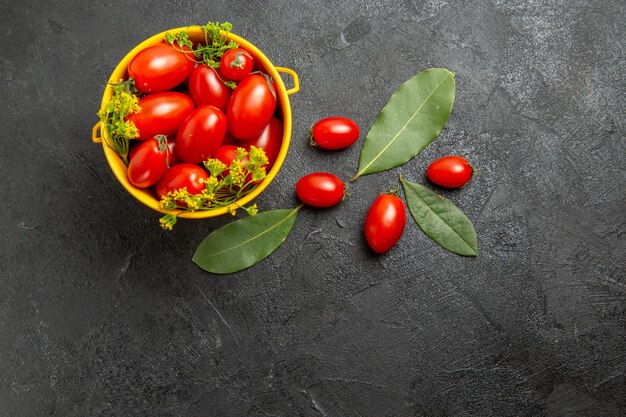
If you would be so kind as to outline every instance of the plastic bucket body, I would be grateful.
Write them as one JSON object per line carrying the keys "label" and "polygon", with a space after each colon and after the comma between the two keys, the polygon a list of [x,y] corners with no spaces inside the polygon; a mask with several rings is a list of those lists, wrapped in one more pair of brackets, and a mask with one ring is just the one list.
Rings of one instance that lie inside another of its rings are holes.
{"label": "plastic bucket body", "polygon": [[[283,163],[289,147],[292,129],[292,117],[289,96],[299,90],[299,82],[297,74],[291,69],[280,67],[275,67],[271,62],[261,51],[248,41],[236,35],[229,33],[226,39],[235,41],[252,55],[255,61],[255,66],[270,76],[275,81],[278,106],[283,125],[283,136],[280,151],[273,165],[264,180],[251,192],[229,206],[209,210],[187,211],[175,210],[171,211],[162,209],[156,196],[148,190],[135,187],[129,182],[127,175],[127,167],[117,153],[106,144],[107,133],[102,122],[97,122],[92,131],[92,140],[96,143],[102,143],[103,150],[107,161],[117,179],[128,192],[145,205],[154,210],[166,214],[175,214],[182,218],[192,218],[196,219],[213,217],[229,213],[230,209],[246,205],[258,196],[271,182],[275,177]],[[109,83],[117,82],[121,79],[128,79],[127,68],[131,60],[143,49],[164,42],[165,34],[186,31],[193,42],[205,41],[204,31],[198,26],[171,29],[148,38],[133,49],[120,61],[109,78]],[[110,84],[107,84],[102,99],[101,110],[105,108],[112,96],[113,90]],[[293,79],[294,87],[287,90],[279,73],[288,73]]]}

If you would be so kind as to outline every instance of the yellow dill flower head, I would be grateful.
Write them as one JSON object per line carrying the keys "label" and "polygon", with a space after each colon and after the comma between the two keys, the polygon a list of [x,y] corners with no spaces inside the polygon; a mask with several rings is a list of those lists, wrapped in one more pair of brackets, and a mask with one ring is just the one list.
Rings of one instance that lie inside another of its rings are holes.
{"label": "yellow dill flower head", "polygon": [[237,211],[237,207],[235,206],[230,206],[229,209],[229,213],[233,216],[235,216]]}
{"label": "yellow dill flower head", "polygon": [[265,167],[256,167],[252,172],[252,180],[256,182],[260,182],[262,180],[266,178],[266,172]]}
{"label": "yellow dill flower head", "polygon": [[203,204],[213,202],[215,199],[215,194],[212,192],[206,189],[205,190],[204,189],[200,195],[200,196],[202,200]]}
{"label": "yellow dill flower head", "polygon": [[184,187],[177,190],[175,190],[171,191],[167,194],[174,200],[184,201],[189,195],[188,191],[187,191],[186,187]]}
{"label": "yellow dill flower head", "polygon": [[120,101],[124,103],[128,103],[130,106],[133,102],[133,98],[135,98],[134,96],[125,91],[122,91],[119,95]]}
{"label": "yellow dill flower head", "polygon": [[161,228],[167,231],[169,231],[173,230],[173,226],[168,222],[162,218],[158,220],[159,221]]}
{"label": "yellow dill flower head", "polygon": [[231,184],[236,186],[240,186],[245,183],[246,175],[242,166],[240,162],[236,160],[233,160],[229,167],[230,172],[229,175],[231,179]]}
{"label": "yellow dill flower head", "polygon": [[198,194],[194,196],[188,196],[185,201],[186,204],[189,211],[195,211],[199,209],[202,203],[201,198]]}
{"label": "yellow dill flower head", "polygon": [[231,175],[233,174],[237,175],[243,172],[242,164],[238,161],[237,160],[233,160],[228,168],[229,168],[230,173]]}
{"label": "yellow dill flower head", "polygon": [[262,166],[268,164],[269,161],[265,152],[262,148],[254,147],[256,146],[251,146],[249,155],[250,163],[254,164],[256,166]]}
{"label": "yellow dill flower head", "polygon": [[174,225],[176,224],[177,220],[176,216],[168,214],[160,218],[159,221],[161,228],[167,231],[171,231],[172,230]]}
{"label": "yellow dill flower head", "polygon": [[160,207],[167,210],[172,210],[176,208],[176,201],[173,199],[168,195],[162,197],[159,203]]}
{"label": "yellow dill flower head", "polygon": [[204,160],[204,165],[207,170],[211,173],[211,176],[216,177],[222,174],[223,171],[227,168],[226,165],[219,160],[217,159],[211,158],[205,161]]}
{"label": "yellow dill flower head", "polygon": [[257,204],[253,204],[253,205],[246,208],[248,215],[253,216],[257,214],[258,214],[258,208]]}
{"label": "yellow dill flower head", "polygon": [[243,148],[241,147],[237,147],[236,151],[236,155],[235,159],[238,161],[241,161],[248,156],[248,152]]}
{"label": "yellow dill flower head", "polygon": [[208,177],[205,181],[204,179],[205,188],[207,192],[212,193],[219,184],[219,179],[213,176]]}
{"label": "yellow dill flower head", "polygon": [[128,93],[124,93],[127,97],[127,102],[129,106],[129,111],[132,113],[138,113],[142,110],[138,103],[139,100],[137,96]]}
{"label": "yellow dill flower head", "polygon": [[139,132],[135,124],[131,121],[126,121],[125,124],[125,129],[126,135],[124,135],[128,138],[135,138],[139,137]]}

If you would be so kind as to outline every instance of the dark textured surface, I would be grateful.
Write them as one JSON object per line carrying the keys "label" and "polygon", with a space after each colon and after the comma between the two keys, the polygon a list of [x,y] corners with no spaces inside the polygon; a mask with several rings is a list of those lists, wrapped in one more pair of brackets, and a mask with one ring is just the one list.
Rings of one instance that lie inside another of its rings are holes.
{"label": "dark textured surface", "polygon": [[[622,416],[626,413],[625,222],[626,7],[624,1],[526,0],[459,1],[429,0],[338,2],[190,2],[175,0],[152,6],[145,2],[39,2],[2,1],[0,77],[3,143],[0,161],[2,206],[0,256],[0,416]],[[314,170],[331,170],[347,180],[356,170],[359,146],[334,154],[307,147],[307,128],[323,115],[340,114],[355,118],[366,131],[397,85],[424,68],[441,65],[457,72],[457,101],[447,129],[421,154],[402,168],[357,180],[347,201],[331,210],[303,210],[289,239],[277,252],[252,269],[227,277],[211,276],[189,261],[195,248],[207,233],[232,219],[181,222],[169,235],[157,228],[157,216],[131,198],[113,178],[100,149],[89,140],[105,81],[120,58],[137,43],[158,31],[209,20],[231,20],[236,31],[260,47],[275,64],[297,69],[303,83],[300,93],[292,97],[294,116],[293,144],[279,176],[257,201],[264,210],[296,205],[293,189],[297,178]],[[480,172],[463,190],[445,193],[472,218],[478,232],[480,256],[473,260],[449,254],[427,239],[411,220],[399,244],[387,255],[375,256],[366,248],[361,229],[367,208],[378,192],[397,184],[397,174],[422,182],[428,162],[449,152],[465,155]]]}

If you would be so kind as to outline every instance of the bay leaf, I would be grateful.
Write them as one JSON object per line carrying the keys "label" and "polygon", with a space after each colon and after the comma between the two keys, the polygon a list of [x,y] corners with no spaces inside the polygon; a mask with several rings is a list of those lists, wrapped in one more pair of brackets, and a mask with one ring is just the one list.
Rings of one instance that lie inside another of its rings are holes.
{"label": "bay leaf", "polygon": [[263,212],[237,220],[218,229],[208,235],[198,247],[192,259],[196,264],[206,271],[218,274],[227,274],[243,270],[253,265],[268,256],[282,244],[290,233],[297,217],[297,213],[302,205],[292,209],[280,209]]}
{"label": "bay leaf", "polygon": [[383,171],[402,165],[414,157],[436,138],[445,126],[451,113],[455,97],[455,74],[447,69],[439,68],[433,68],[422,71],[408,80],[399,87],[379,114],[366,136],[361,151],[358,172],[350,181],[354,181],[360,176]]}
{"label": "bay leaf", "polygon": [[400,178],[409,210],[417,225],[433,240],[444,248],[453,253],[465,256],[478,256],[476,232],[471,222],[463,212],[451,202],[421,184],[411,182]]}

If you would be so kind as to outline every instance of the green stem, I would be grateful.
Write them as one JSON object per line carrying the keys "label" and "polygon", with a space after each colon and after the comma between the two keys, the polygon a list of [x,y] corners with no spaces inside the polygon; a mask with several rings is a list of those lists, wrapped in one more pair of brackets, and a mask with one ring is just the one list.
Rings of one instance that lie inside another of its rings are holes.
{"label": "green stem", "polygon": [[349,182],[351,183],[357,180],[361,175],[360,171],[359,173],[358,173],[351,178],[350,178]]}

